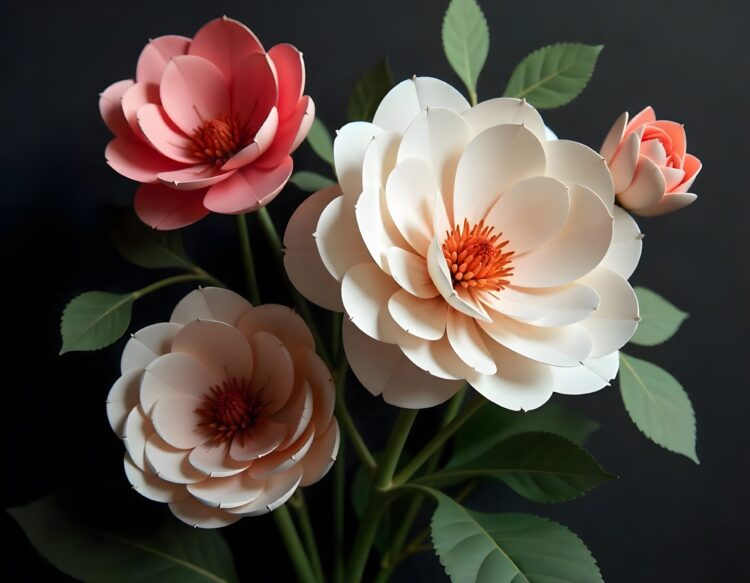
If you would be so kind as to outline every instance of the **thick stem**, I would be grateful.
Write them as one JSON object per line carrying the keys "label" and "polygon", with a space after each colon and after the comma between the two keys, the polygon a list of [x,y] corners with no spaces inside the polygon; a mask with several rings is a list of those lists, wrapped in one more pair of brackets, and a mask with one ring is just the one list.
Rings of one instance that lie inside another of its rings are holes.
{"label": "thick stem", "polygon": [[154,291],[179,283],[194,281],[212,282],[213,277],[206,274],[191,273],[172,276],[153,283],[133,292],[132,293],[133,298],[137,299]]}
{"label": "thick stem", "polygon": [[334,583],[344,583],[345,577],[344,550],[345,524],[345,498],[346,492],[345,469],[345,442],[342,440],[339,447],[336,463],[334,467]]}
{"label": "thick stem", "polygon": [[297,512],[302,535],[307,553],[314,571],[316,580],[320,583],[325,583],[325,578],[315,537],[305,499],[302,490],[298,489],[295,493],[293,498],[292,505]]}
{"label": "thick stem", "polygon": [[316,583],[312,568],[306,555],[298,534],[288,510],[286,506],[283,505],[271,513],[275,521],[286,547],[293,566],[299,580],[304,583]]}
{"label": "thick stem", "polygon": [[255,271],[254,260],[250,242],[247,224],[246,215],[240,214],[236,216],[237,220],[237,228],[240,241],[242,260],[249,300],[254,305],[260,305],[260,295]]}
{"label": "thick stem", "polygon": [[361,462],[368,472],[371,474],[375,471],[377,465],[375,460],[361,435],[358,430],[355,423],[350,414],[346,405],[345,396],[345,383],[348,366],[346,359],[341,359],[339,367],[336,376],[336,417],[341,427],[351,443]]}

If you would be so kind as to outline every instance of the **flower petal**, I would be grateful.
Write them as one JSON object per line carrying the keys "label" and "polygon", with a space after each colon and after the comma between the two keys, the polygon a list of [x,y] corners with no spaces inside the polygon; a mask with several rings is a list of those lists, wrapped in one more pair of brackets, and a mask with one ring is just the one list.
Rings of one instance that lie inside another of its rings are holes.
{"label": "flower petal", "polygon": [[579,395],[592,393],[610,385],[610,381],[616,377],[619,367],[619,353],[615,351],[609,354],[596,358],[585,359],[579,367],[553,367],[553,371],[555,386],[555,392],[570,395]]}
{"label": "flower petal", "polygon": [[[235,64],[233,80],[230,86],[230,93],[231,107],[223,112],[226,113],[230,111],[237,116],[241,127],[245,127],[251,135],[255,135],[269,115],[273,107],[277,104],[278,88],[272,62],[268,54],[262,53],[253,53]],[[280,122],[279,128],[284,125]],[[280,121],[285,121],[279,116]]]}
{"label": "flower petal", "polygon": [[146,327],[133,334],[124,349],[121,359],[121,370],[123,374],[127,371],[134,368],[142,369],[158,357],[170,351],[173,339],[182,326],[171,323],[158,323]]}
{"label": "flower petal", "polygon": [[251,462],[238,462],[230,457],[228,453],[228,447],[226,443],[217,444],[209,442],[198,446],[191,450],[188,458],[190,463],[194,468],[210,477],[225,477],[237,474],[247,469]]}
{"label": "flower petal", "polygon": [[208,215],[210,211],[202,204],[205,192],[201,190],[195,191],[180,192],[161,184],[142,184],[136,193],[134,204],[137,215],[147,225],[158,230],[175,230],[194,223]]}
{"label": "flower petal", "polygon": [[640,145],[639,135],[631,133],[609,163],[609,167],[612,175],[614,191],[617,193],[624,191],[630,185],[633,180],[639,157]]}
{"label": "flower petal", "polygon": [[362,331],[375,339],[386,342],[393,343],[398,335],[398,330],[389,313],[387,307],[389,299],[399,288],[395,281],[372,262],[357,264],[349,270],[342,281],[341,295],[344,306],[350,320]]}
{"label": "flower petal", "polygon": [[263,491],[257,498],[248,504],[236,508],[228,509],[228,512],[244,517],[249,516],[258,516],[273,511],[282,505],[290,498],[297,488],[302,477],[302,468],[298,465],[295,466],[281,473],[275,474],[266,479],[264,484]]}
{"label": "flower petal", "polygon": [[152,433],[146,442],[145,451],[145,457],[148,467],[159,477],[170,482],[178,484],[190,484],[203,480],[205,475],[193,468],[188,461],[189,450],[175,448],[162,439],[157,433]]}
{"label": "flower petal", "polygon": [[388,302],[388,309],[392,318],[405,332],[426,340],[438,340],[444,335],[448,310],[448,306],[442,297],[428,299],[417,297],[406,291],[400,290],[391,296]]}
{"label": "flower petal", "polygon": [[331,373],[321,359],[312,348],[303,347],[295,350],[292,356],[294,364],[295,376],[305,379],[311,388],[313,397],[313,411],[312,422],[318,435],[322,434],[328,427],[333,416],[335,404],[335,385]]}
{"label": "flower petal", "polygon": [[494,302],[487,304],[493,309],[512,318],[524,320],[533,325],[548,327],[564,326],[578,322],[589,316],[598,308],[600,301],[598,294],[590,287],[575,282],[561,286],[542,288],[525,288],[514,286],[510,286],[498,293]]}
{"label": "flower petal", "polygon": [[142,369],[135,368],[124,372],[113,385],[108,394],[106,401],[106,405],[107,415],[110,425],[115,433],[121,438],[123,437],[128,416],[135,407],[139,405],[140,382],[142,374]]}
{"label": "flower petal", "polygon": [[335,461],[338,451],[340,443],[340,433],[337,420],[333,418],[326,431],[315,439],[310,448],[301,460],[299,464],[303,472],[302,480],[300,482],[301,487],[308,486],[317,482],[325,476]]}
{"label": "flower petal", "polygon": [[655,205],[646,209],[636,211],[640,216],[649,217],[659,216],[665,214],[676,211],[689,205],[697,199],[697,195],[690,193],[671,193],[666,195]]}
{"label": "flower petal", "polygon": [[255,165],[264,168],[271,168],[276,166],[297,149],[307,135],[315,117],[315,104],[309,96],[303,96],[296,108],[288,118],[280,123],[273,141],[266,152],[255,161]]}
{"label": "flower petal", "polygon": [[138,122],[137,116],[138,112],[144,105],[151,104],[160,104],[159,86],[152,84],[140,83],[136,83],[127,90],[123,95],[121,101],[121,106],[123,114],[129,125],[133,135],[139,139],[147,140]]}
{"label": "flower petal", "polygon": [[372,258],[386,273],[390,273],[387,257],[388,250],[392,248],[406,249],[410,247],[409,243],[403,237],[396,226],[387,208],[385,189],[374,184],[365,186],[355,206],[355,214],[361,237]]}
{"label": "flower petal", "polygon": [[284,449],[279,448],[273,452],[255,461],[248,471],[249,475],[255,479],[263,480],[281,472],[287,471],[302,460],[314,443],[315,433],[315,425],[309,424],[305,429],[300,437],[290,446]]}
{"label": "flower petal", "polygon": [[567,183],[571,182],[579,184],[591,190],[598,195],[611,213],[614,205],[614,188],[611,174],[604,159],[598,154],[586,146],[576,142],[565,140],[558,140],[545,143],[545,150],[547,158],[546,175]]}
{"label": "flower petal", "polygon": [[625,131],[627,133],[633,132],[645,124],[656,121],[656,117],[654,109],[651,106],[647,106],[635,116],[632,119],[627,125]]}
{"label": "flower petal", "polygon": [[387,252],[387,260],[390,273],[395,281],[403,288],[411,294],[420,298],[432,298],[440,295],[430,277],[425,259],[399,247],[390,247]]}
{"label": "flower petal", "polygon": [[614,271],[627,280],[635,270],[641,256],[643,235],[632,216],[619,206],[615,206],[614,210],[615,222],[614,220],[612,240],[609,248],[600,265]]}
{"label": "flower petal", "polygon": [[244,439],[235,438],[231,444],[229,452],[231,457],[237,461],[252,461],[267,455],[276,449],[283,441],[286,435],[286,427],[280,423],[266,419],[260,419],[254,425],[250,433],[244,435]]}
{"label": "flower petal", "polygon": [[164,480],[149,472],[144,471],[134,464],[127,452],[124,457],[124,462],[125,474],[133,489],[144,497],[157,502],[164,502],[168,503],[183,500],[189,496],[189,495],[184,485],[172,483]]}
{"label": "flower petal", "polygon": [[371,263],[371,257],[365,245],[359,232],[353,207],[350,201],[344,196],[340,196],[329,203],[320,215],[314,235],[322,262],[333,277],[341,281],[346,273],[354,266],[360,263]]}
{"label": "flower petal", "polygon": [[[287,428],[287,433],[285,439],[279,446],[277,451],[282,451],[288,448],[301,437],[310,424],[313,412],[313,396],[310,385],[307,381],[296,376],[295,383],[292,394],[284,407],[270,418],[273,420],[285,424]],[[274,456],[277,452],[272,452],[269,456]]]}
{"label": "flower petal", "polygon": [[184,325],[199,320],[213,320],[226,323],[235,326],[240,319],[252,306],[246,299],[231,290],[215,287],[202,287],[191,292],[178,303],[171,315],[170,322]]}
{"label": "flower petal", "polygon": [[142,408],[139,406],[132,409],[126,420],[122,437],[126,450],[134,464],[142,470],[146,471],[147,467],[145,461],[145,448],[146,442],[154,431],[150,421],[143,412]]}
{"label": "flower petal", "polygon": [[[361,165],[361,183],[364,190],[384,188],[390,173],[395,166],[402,137],[399,133],[391,131],[381,131],[372,135],[366,147]],[[356,124],[359,128],[362,124]]]}
{"label": "flower petal", "polygon": [[187,164],[197,164],[201,162],[199,158],[193,155],[194,148],[191,140],[180,131],[169,119],[161,106],[151,103],[140,107],[137,112],[137,121],[141,131],[152,146],[163,155],[173,160]]}
{"label": "flower petal", "polygon": [[133,86],[134,82],[129,79],[116,82],[109,86],[100,94],[99,105],[100,114],[108,129],[116,136],[131,136],[131,130],[122,108],[122,99],[125,92]]}
{"label": "flower petal", "polygon": [[140,400],[144,411],[149,413],[157,401],[164,397],[185,395],[201,400],[209,391],[210,387],[223,379],[214,377],[198,360],[186,354],[178,353],[168,353],[156,359],[146,367],[141,384]]}
{"label": "flower petal", "polygon": [[472,136],[476,136],[485,130],[498,125],[512,124],[516,125],[521,124],[534,133],[540,141],[547,141],[547,136],[544,123],[538,111],[524,100],[513,98],[494,98],[481,103],[464,112],[462,116],[470,127]]}
{"label": "flower petal", "polygon": [[367,150],[376,135],[382,132],[380,128],[368,122],[353,122],[347,124],[338,130],[334,145],[334,152],[335,172],[344,195],[353,201],[357,199],[362,192],[363,187],[362,178],[363,161]]}
{"label": "flower petal", "polygon": [[449,310],[446,330],[449,343],[459,358],[470,368],[482,375],[494,375],[497,371],[497,366],[493,359],[484,342],[474,320],[455,310]]}
{"label": "flower petal", "polygon": [[627,111],[620,115],[611,128],[606,137],[600,149],[600,155],[609,163],[610,163],[622,141],[627,124],[629,115]]}
{"label": "flower petal", "polygon": [[257,131],[251,143],[232,156],[229,160],[222,165],[221,170],[233,170],[249,164],[261,156],[272,144],[277,132],[279,123],[277,107],[272,107],[266,119]]}
{"label": "flower petal", "polygon": [[268,170],[264,170],[252,165],[242,167],[226,180],[209,188],[204,200],[205,207],[214,212],[225,214],[237,214],[251,212],[271,202],[281,191],[286,184],[293,170],[293,163],[291,157],[287,156],[278,166]]}
{"label": "flower petal", "polygon": [[161,81],[164,70],[173,57],[186,54],[191,44],[191,39],[183,36],[173,35],[165,35],[151,40],[144,48],[139,57],[136,68],[136,80],[140,83],[145,83],[158,85]]}
{"label": "flower petal", "polygon": [[280,119],[285,120],[292,114],[303,94],[305,83],[305,68],[302,53],[291,44],[284,43],[273,46],[267,53],[274,63],[278,79],[278,104]]}
{"label": "flower petal", "polygon": [[257,332],[265,331],[277,337],[291,354],[301,346],[315,351],[315,341],[309,328],[301,316],[288,307],[276,304],[265,304],[253,308],[246,313],[237,324],[237,329],[244,334],[247,339],[251,339]]}
{"label": "flower petal", "polygon": [[618,200],[621,205],[628,209],[636,212],[646,210],[655,205],[660,201],[666,192],[666,182],[663,174],[655,163],[644,156],[640,156],[632,182],[624,191],[618,193]]}
{"label": "flower petal", "polygon": [[243,472],[232,476],[209,478],[187,486],[188,491],[199,501],[208,506],[225,509],[238,507],[249,503],[257,498],[263,491],[264,482],[251,478],[248,472]]}
{"label": "flower petal", "polygon": [[262,331],[255,333],[250,340],[252,348],[254,363],[252,386],[263,391],[264,414],[271,415],[280,410],[288,400],[292,393],[294,381],[294,369],[290,353],[279,338],[268,332]]}
{"label": "flower petal", "polygon": [[231,177],[236,171],[229,171],[225,172],[217,171],[215,167],[211,165],[204,164],[167,172],[160,172],[157,176],[158,180],[173,189],[183,191],[202,190],[223,181]]}
{"label": "flower petal", "polygon": [[685,171],[685,178],[683,182],[677,186],[674,190],[675,193],[687,193],[701,169],[702,165],[698,158],[690,154],[686,154],[683,164],[683,168]]}
{"label": "flower petal", "polygon": [[219,528],[229,525],[237,521],[240,517],[229,513],[221,509],[208,507],[191,496],[183,500],[169,504],[169,508],[174,515],[183,522],[194,528],[204,528],[208,529]]}
{"label": "flower petal", "polygon": [[411,335],[402,335],[399,339],[399,346],[406,357],[416,366],[436,378],[453,381],[462,380],[470,374],[471,368],[458,356],[448,340],[447,335],[436,341],[424,340]]}
{"label": "flower petal", "polygon": [[225,76],[228,83],[232,81],[237,67],[248,55],[265,52],[263,46],[251,30],[239,21],[223,16],[207,23],[197,31],[190,47],[189,54],[199,56],[210,61],[220,69]]}
{"label": "flower petal", "polygon": [[207,436],[200,426],[203,420],[201,416],[196,412],[203,405],[203,401],[192,397],[184,396],[166,396],[159,399],[155,404],[150,415],[152,423],[157,434],[166,442],[173,447],[181,449],[189,449],[199,446],[207,440]]}
{"label": "flower petal", "polygon": [[116,137],[108,143],[104,153],[108,165],[121,175],[132,180],[143,183],[156,183],[161,172],[182,169],[184,165],[168,158],[159,153],[146,143],[139,140],[121,137]]}

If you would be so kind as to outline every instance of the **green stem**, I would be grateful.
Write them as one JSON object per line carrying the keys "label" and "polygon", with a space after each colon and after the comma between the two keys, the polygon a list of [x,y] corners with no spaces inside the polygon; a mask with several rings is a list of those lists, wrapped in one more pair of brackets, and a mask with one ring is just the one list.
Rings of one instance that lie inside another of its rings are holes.
{"label": "green stem", "polygon": [[206,271],[200,267],[194,266],[191,271],[202,278],[208,283],[214,286],[225,288],[227,287],[226,284]]}
{"label": "green stem", "polygon": [[345,524],[345,495],[346,491],[345,468],[345,442],[342,440],[339,446],[337,458],[334,468],[334,583],[344,583],[345,577],[344,550]]}
{"label": "green stem", "polygon": [[261,207],[256,213],[262,229],[271,248],[273,257],[278,269],[279,273],[281,273],[299,313],[308,325],[314,337],[318,353],[328,365],[332,369],[332,361],[328,353],[327,348],[318,330],[308,304],[304,298],[291,283],[289,280],[283,263],[282,242],[268,211],[265,207]]}
{"label": "green stem", "polygon": [[470,100],[470,102],[472,106],[476,106],[478,102],[478,98],[476,90],[469,88],[468,89]]}
{"label": "green stem", "polygon": [[383,515],[389,501],[389,492],[393,483],[393,476],[410,431],[416,418],[417,410],[402,409],[395,423],[375,475],[374,484],[354,541],[350,558],[348,574],[348,581],[357,582],[361,581],[380,520]]}
{"label": "green stem", "polygon": [[434,454],[439,451],[448,439],[459,429],[478,411],[487,403],[486,399],[479,397],[469,403],[466,407],[454,420],[449,423],[434,436],[424,447],[399,473],[393,480],[395,485],[401,485],[406,483],[430,458]]}
{"label": "green stem", "polygon": [[194,273],[175,275],[153,283],[133,292],[132,293],[133,298],[137,299],[152,292],[171,285],[191,281],[196,281],[211,282],[212,276]]}
{"label": "green stem", "polygon": [[367,445],[359,432],[355,423],[348,410],[345,400],[345,384],[348,365],[346,359],[341,359],[340,363],[336,376],[336,417],[341,426],[351,443],[361,462],[368,472],[371,474],[375,471],[377,464]]}
{"label": "green stem", "polygon": [[271,513],[275,521],[286,547],[293,566],[299,580],[304,583],[316,583],[311,566],[305,552],[287,507],[283,505]]}
{"label": "green stem", "polygon": [[316,580],[320,583],[325,583],[325,579],[315,537],[305,499],[302,490],[298,489],[293,496],[291,504],[297,512],[300,526],[307,554],[311,561]]}
{"label": "green stem", "polygon": [[246,217],[245,213],[237,216],[237,227],[240,243],[243,265],[248,293],[248,299],[254,305],[260,305],[260,295],[256,276],[253,256],[249,236]]}

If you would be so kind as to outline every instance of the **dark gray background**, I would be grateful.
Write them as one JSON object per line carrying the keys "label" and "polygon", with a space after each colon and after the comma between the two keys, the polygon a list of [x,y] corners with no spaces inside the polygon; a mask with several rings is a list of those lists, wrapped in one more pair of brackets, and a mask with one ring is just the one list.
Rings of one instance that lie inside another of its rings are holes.
{"label": "dark gray background", "polygon": [[[549,516],[569,525],[589,545],[607,581],[738,581],[746,578],[749,386],[747,371],[748,282],[747,203],[748,114],[747,11],[745,3],[722,1],[538,2],[482,1],[491,29],[491,54],[479,84],[480,99],[500,95],[514,65],[530,50],[555,41],[605,43],[598,70],[586,91],[572,104],[544,115],[558,134],[598,147],[617,114],[652,104],[659,116],[686,123],[690,151],[701,158],[705,166],[694,187],[700,198],[691,208],[666,217],[640,221],[646,237],[642,262],[632,281],[659,291],[691,315],[677,338],[660,347],[633,352],[667,367],[685,386],[697,410],[699,467],[650,443],[629,421],[616,388],[585,397],[556,400],[573,404],[604,425],[589,444],[598,461],[622,478],[581,499],[552,508],[522,503],[496,486],[468,503],[483,510],[521,509]],[[323,120],[334,128],[344,123],[348,93],[355,79],[387,53],[397,79],[416,74],[437,76],[459,85],[444,58],[439,35],[446,1],[192,2],[183,1],[112,0],[108,2],[4,2],[0,8],[1,131],[2,209],[0,213],[3,355],[2,444],[3,506],[20,505],[67,485],[76,485],[90,497],[89,510],[103,516],[129,503],[149,517],[159,509],[129,493],[107,498],[104,484],[122,484],[121,445],[108,429],[103,406],[106,393],[116,375],[121,343],[97,353],[59,356],[58,316],[69,297],[89,289],[127,291],[159,277],[125,264],[107,241],[110,208],[129,205],[136,187],[107,168],[102,155],[109,134],[98,116],[97,94],[110,83],[133,74],[137,55],[148,38],[168,33],[192,35],[203,22],[224,13],[246,22],[269,47],[280,41],[292,42],[305,52],[309,88]],[[286,580],[291,576],[269,519],[246,520],[226,531],[246,580]],[[232,219],[216,215],[185,231],[190,254],[219,276],[238,285],[238,257]],[[62,578],[32,551],[15,525],[4,515],[1,526],[11,538],[4,570],[16,581]],[[371,444],[383,445],[392,411],[352,386],[350,400]],[[140,300],[134,311],[133,328],[165,319],[185,288]],[[323,546],[329,534],[330,480],[307,490]],[[435,558],[429,556],[406,563],[397,581],[442,581],[445,577]],[[270,209],[281,226],[304,195],[292,187]],[[298,168],[325,170],[304,145],[296,159]],[[265,298],[287,301],[272,279],[262,281]],[[428,412],[418,426],[422,437],[430,432]]]}

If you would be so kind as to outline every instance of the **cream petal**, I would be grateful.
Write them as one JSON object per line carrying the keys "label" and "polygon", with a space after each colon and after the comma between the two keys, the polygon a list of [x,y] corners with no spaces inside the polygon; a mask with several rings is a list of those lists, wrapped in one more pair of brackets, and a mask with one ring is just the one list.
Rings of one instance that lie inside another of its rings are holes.
{"label": "cream petal", "polygon": [[535,134],[540,141],[547,141],[546,128],[538,111],[524,100],[512,98],[494,98],[481,103],[464,112],[462,116],[470,127],[472,136],[476,136],[490,127],[507,124],[523,125]]}
{"label": "cream petal", "polygon": [[643,235],[635,221],[626,211],[619,206],[615,206],[614,211],[615,220],[614,220],[612,240],[608,250],[601,262],[600,266],[606,267],[614,271],[626,279],[630,277],[635,270],[641,257]]}
{"label": "cream petal", "polygon": [[371,141],[366,149],[362,163],[362,181],[363,189],[372,188],[384,188],[389,174],[395,166],[402,137],[400,133],[389,131],[381,131],[373,136]]}
{"label": "cream petal", "polygon": [[212,443],[205,443],[191,450],[188,457],[190,464],[196,469],[209,477],[225,477],[237,474],[248,468],[251,462],[238,462],[230,457],[228,451],[228,445],[225,443],[218,444]]}
{"label": "cream petal", "polygon": [[639,156],[640,144],[639,136],[634,133],[628,136],[618,151],[609,163],[609,167],[612,175],[614,189],[616,193],[621,192],[627,188],[631,183],[633,179],[638,161]]}
{"label": "cream petal", "polygon": [[322,262],[334,278],[341,281],[348,270],[360,263],[371,261],[371,257],[365,245],[359,232],[353,205],[344,196],[340,196],[327,205],[320,216],[314,236]]}
{"label": "cream petal", "polygon": [[524,287],[548,287],[561,285],[571,282],[592,270],[604,257],[611,242],[613,229],[613,217],[597,195],[592,191],[580,185],[569,183],[570,209],[566,223],[560,231],[543,245],[524,254],[512,258],[514,272],[510,279],[511,284]]}
{"label": "cream petal", "polygon": [[545,149],[547,160],[546,175],[567,183],[571,182],[579,184],[591,190],[599,196],[611,213],[614,205],[614,188],[611,174],[604,159],[598,154],[583,144],[566,140],[559,140],[545,143]]}
{"label": "cream petal", "polygon": [[335,185],[314,193],[302,202],[293,213],[288,223],[284,236],[284,263],[287,274],[293,285],[309,300],[329,310],[341,312],[343,308],[340,295],[340,284],[328,271],[321,259],[314,235],[322,210],[335,198],[341,195],[340,187]]}
{"label": "cream petal", "polygon": [[530,177],[544,175],[546,163],[545,148],[533,132],[521,125],[508,125],[493,126],[474,138],[466,148],[458,164],[453,202],[454,222],[461,224],[466,218],[471,225],[482,219],[500,196],[516,183]]}
{"label": "cream petal", "polygon": [[394,247],[405,249],[410,247],[409,243],[403,237],[396,226],[387,208],[385,189],[375,185],[366,185],[355,206],[355,215],[362,239],[372,258],[386,273],[390,273],[390,268],[386,257],[388,249]]}
{"label": "cream petal", "polygon": [[383,395],[387,402],[400,407],[420,409],[439,405],[452,397],[463,385],[463,380],[445,380],[437,378],[414,365],[397,346],[376,341],[363,333],[348,321],[344,320],[342,335],[344,350],[352,370],[364,387],[374,396]]}
{"label": "cream petal", "polygon": [[199,399],[203,398],[216,383],[222,380],[216,378],[197,360],[191,356],[180,353],[169,353],[158,358],[146,367],[141,384],[140,399],[141,405],[146,412],[150,412],[156,402],[161,398],[172,395],[186,395]]}
{"label": "cream petal", "polygon": [[667,153],[661,141],[657,139],[649,139],[643,141],[640,145],[640,153],[650,159],[661,167],[665,166],[667,162]]}
{"label": "cream petal", "polygon": [[145,446],[148,439],[154,432],[153,427],[150,421],[145,415],[140,407],[135,407],[130,413],[126,420],[122,438],[127,451],[135,465],[142,470],[146,470],[145,455]]}
{"label": "cream petal", "polygon": [[192,291],[179,302],[173,311],[170,319],[171,323],[186,324],[198,320],[214,320],[227,323],[234,326],[243,314],[253,306],[248,301],[238,294],[226,289],[214,287],[205,287]]}
{"label": "cream petal", "polygon": [[302,468],[298,465],[295,466],[284,472],[272,476],[265,480],[263,491],[257,498],[248,504],[227,510],[230,513],[245,517],[250,516],[258,516],[273,511],[285,503],[292,495],[296,490],[302,478],[303,473]]}
{"label": "cream petal", "polygon": [[433,235],[433,219],[435,212],[435,200],[439,191],[439,187],[432,169],[426,160],[419,158],[409,158],[398,163],[388,178],[386,189],[386,200],[389,213],[399,231],[417,253],[424,258]]}
{"label": "cream petal", "polygon": [[545,327],[533,326],[507,317],[497,312],[491,314],[494,320],[490,323],[479,322],[480,326],[486,334],[496,342],[525,357],[553,366],[575,366],[590,355],[592,350],[592,340],[586,328],[581,324],[575,324],[557,327]]}
{"label": "cream petal", "polygon": [[469,109],[470,105],[466,100],[455,88],[440,80],[428,77],[416,77],[406,80],[393,87],[383,99],[375,113],[373,120],[374,125],[384,129],[396,131],[403,134],[409,125],[420,113],[428,108],[437,107],[443,107],[461,113]]}
{"label": "cream petal", "polygon": [[497,371],[497,366],[487,348],[476,325],[474,320],[454,310],[449,310],[446,329],[448,341],[458,357],[468,366],[479,374],[486,375],[494,375]]}
{"label": "cream petal", "polygon": [[685,177],[685,171],[681,169],[668,167],[664,166],[660,166],[660,170],[665,178],[665,186],[667,193],[672,192],[677,186],[681,184]]}
{"label": "cream petal", "polygon": [[524,320],[536,326],[552,327],[563,326],[582,321],[589,316],[598,308],[600,301],[598,294],[590,287],[575,282],[561,286],[546,288],[526,288],[511,286],[498,293],[494,302],[488,305],[493,309],[509,317]]}
{"label": "cream petal", "polygon": [[261,391],[264,404],[263,409],[264,414],[271,415],[279,411],[286,403],[291,395],[294,382],[294,369],[290,353],[279,338],[267,332],[261,331],[254,334],[250,340],[255,364],[252,380],[252,385],[255,391]]}
{"label": "cream petal", "polygon": [[279,449],[254,462],[248,471],[249,475],[255,479],[266,479],[271,476],[288,470],[300,462],[308,452],[314,443],[315,433],[315,427],[309,424],[302,435],[297,439],[295,443],[284,449]]}
{"label": "cream petal", "polygon": [[465,379],[471,372],[471,367],[461,359],[451,345],[446,335],[436,341],[425,340],[409,335],[402,335],[399,339],[399,346],[408,359],[420,369],[437,378],[452,381]]}
{"label": "cream petal", "polygon": [[237,325],[237,329],[244,334],[247,339],[251,338],[258,332],[264,331],[274,335],[281,341],[290,353],[300,347],[305,347],[315,350],[315,341],[309,328],[303,319],[290,308],[276,304],[265,304],[251,309],[241,318]]}
{"label": "cream petal", "polygon": [[286,426],[280,423],[266,419],[263,419],[256,422],[248,436],[247,433],[243,439],[235,438],[230,447],[229,454],[235,460],[240,462],[256,460],[274,451],[284,439],[286,435]]}
{"label": "cream petal", "polygon": [[153,407],[150,417],[156,433],[166,442],[173,447],[183,449],[190,449],[203,444],[208,437],[200,427],[203,419],[196,411],[203,405],[203,401],[188,396],[180,395],[178,396],[168,396],[160,398]]}
{"label": "cream petal", "polygon": [[202,364],[218,382],[232,378],[248,380],[252,378],[254,360],[247,338],[236,328],[223,322],[206,320],[201,320],[186,324],[173,340],[172,349],[173,353],[180,353],[190,355]]}
{"label": "cream petal", "polygon": [[134,368],[143,368],[160,356],[170,351],[173,339],[182,326],[174,323],[158,323],[146,327],[133,334],[124,349],[121,359],[121,369],[122,373]]}
{"label": "cream petal", "polygon": [[580,282],[593,288],[600,295],[601,303],[597,311],[581,323],[586,329],[593,340],[590,358],[603,356],[619,349],[627,343],[635,332],[639,318],[639,308],[637,298],[629,283],[621,276],[606,267],[599,267],[590,274],[580,280]]}
{"label": "cream petal", "polygon": [[665,195],[656,205],[645,209],[634,211],[641,216],[648,217],[658,216],[676,211],[689,205],[697,199],[697,195],[690,193],[673,193]]}
{"label": "cream petal", "polygon": [[309,384],[313,397],[313,407],[312,424],[316,427],[316,431],[319,435],[327,428],[334,413],[335,401],[335,384],[330,372],[320,357],[310,348],[298,348],[292,355],[294,366],[295,376],[306,380]]}
{"label": "cream petal", "polygon": [[133,489],[143,496],[153,501],[166,503],[179,501],[188,497],[189,495],[184,485],[176,484],[163,480],[151,473],[142,471],[126,453],[124,457],[124,467],[126,476]]}
{"label": "cream petal", "polygon": [[605,139],[600,150],[601,155],[609,164],[614,156],[622,140],[628,121],[628,112],[625,112],[620,115],[610,130]]}
{"label": "cream petal", "polygon": [[666,192],[666,182],[663,174],[655,163],[644,156],[640,156],[632,182],[624,191],[618,193],[618,200],[622,206],[633,211],[640,211],[648,209],[659,202]]}
{"label": "cream petal", "polygon": [[362,191],[362,167],[366,151],[375,137],[383,130],[371,123],[358,121],[347,124],[338,130],[334,144],[334,164],[337,177],[344,196],[351,201],[356,200]]}
{"label": "cream petal", "polygon": [[310,424],[313,413],[313,395],[309,384],[306,380],[295,377],[295,386],[291,396],[282,409],[271,417],[271,420],[282,423],[287,427],[287,431],[285,439],[279,446],[279,450],[285,449],[298,440]]}
{"label": "cream petal", "polygon": [[303,473],[302,479],[299,486],[308,486],[317,482],[325,476],[335,461],[338,451],[340,443],[340,433],[337,420],[334,417],[325,432],[314,440],[311,446],[299,463]]}
{"label": "cream petal", "polygon": [[428,299],[417,297],[403,290],[399,290],[391,296],[388,302],[388,309],[391,316],[398,325],[407,333],[426,340],[438,340],[444,335],[448,310],[448,306],[442,297]]}
{"label": "cream petal", "polygon": [[229,525],[237,521],[241,517],[230,514],[222,509],[208,507],[192,497],[183,500],[169,504],[170,509],[175,516],[183,522],[194,528],[204,528],[208,529],[219,528]]}
{"label": "cream petal", "polygon": [[475,372],[468,380],[472,386],[483,396],[494,403],[508,409],[518,411],[527,411],[535,409],[547,402],[553,393],[554,381],[551,367],[524,357],[498,344],[490,342],[488,348],[494,360],[497,364],[497,373],[493,375],[481,375]]}
{"label": "cream petal", "polygon": [[390,274],[399,285],[411,294],[420,298],[432,298],[440,295],[428,273],[426,261],[424,258],[398,247],[390,247],[387,252],[387,257]]}
{"label": "cream petal", "polygon": [[191,484],[204,479],[205,475],[194,468],[188,461],[189,450],[172,447],[154,432],[145,443],[145,457],[148,468],[160,478],[178,484]]}
{"label": "cream petal", "polygon": [[552,369],[554,376],[555,392],[570,395],[579,395],[592,393],[610,385],[610,381],[617,375],[619,364],[619,352],[616,351],[602,357],[585,359],[579,367],[556,367]]}
{"label": "cream petal", "polygon": [[248,472],[243,472],[232,476],[212,478],[208,478],[196,483],[187,485],[188,491],[200,502],[208,506],[219,508],[233,508],[245,505],[256,499],[263,492],[264,482],[251,478]]}
{"label": "cream petal", "polygon": [[398,333],[397,327],[390,316],[387,307],[389,298],[400,289],[394,280],[386,274],[373,262],[357,264],[347,272],[342,282],[342,299],[349,319],[361,330],[373,338],[384,342],[393,343]]}
{"label": "cream petal", "polygon": [[495,234],[502,233],[502,239],[510,242],[508,248],[517,255],[537,247],[557,234],[565,225],[570,205],[568,187],[555,179],[542,176],[537,176],[521,181],[513,186],[501,196],[488,212],[484,220],[487,225],[495,227]]}
{"label": "cream petal", "polygon": [[142,369],[134,368],[125,372],[117,380],[109,391],[106,401],[106,405],[107,415],[110,425],[115,433],[121,438],[124,433],[126,420],[133,409],[138,406],[140,393],[140,383],[142,375]]}

